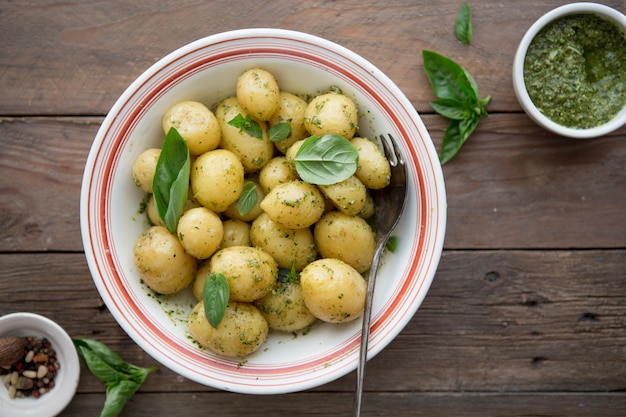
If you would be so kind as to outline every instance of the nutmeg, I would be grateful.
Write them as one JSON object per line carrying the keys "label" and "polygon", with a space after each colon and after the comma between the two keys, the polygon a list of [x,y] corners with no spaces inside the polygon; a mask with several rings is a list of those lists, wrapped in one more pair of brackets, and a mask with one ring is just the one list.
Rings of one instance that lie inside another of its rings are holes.
{"label": "nutmeg", "polygon": [[0,340],[0,366],[4,367],[8,367],[19,361],[24,355],[27,343],[25,339],[17,337],[2,337]]}

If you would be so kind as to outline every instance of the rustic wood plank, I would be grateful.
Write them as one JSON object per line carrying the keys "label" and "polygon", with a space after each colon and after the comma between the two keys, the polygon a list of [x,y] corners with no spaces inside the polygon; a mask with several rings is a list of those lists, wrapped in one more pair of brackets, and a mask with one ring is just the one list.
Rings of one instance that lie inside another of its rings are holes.
{"label": "rustic wood plank", "polygon": [[[622,417],[626,412],[626,393],[574,393],[570,394],[554,393],[457,393],[364,393],[362,416],[388,416],[391,409],[395,417],[448,417],[453,416],[476,417],[494,416],[503,417],[541,416],[594,417]],[[161,394],[140,392],[126,405],[122,416],[151,417],[155,415],[179,415],[180,409],[189,409],[190,405],[203,414],[215,414],[221,417],[239,417],[243,415],[291,416],[349,416],[353,397],[348,393],[337,394],[324,392],[291,394],[280,396],[248,396],[229,393],[215,393]],[[98,415],[103,400],[103,395],[87,394],[78,394],[60,417],[82,417],[88,415]]]}
{"label": "rustic wood plank", "polygon": [[[366,389],[370,391],[448,391],[455,392],[548,391],[618,391],[626,388],[626,309],[626,250],[591,251],[445,251],[435,280],[423,304],[411,322],[386,349],[369,362]],[[2,254],[0,260],[3,278],[0,282],[0,294],[4,294],[0,309],[0,315],[21,310],[44,314],[56,320],[74,337],[94,337],[108,344],[124,358],[139,365],[150,366],[156,363],[127,337],[103,305],[92,281],[82,254]],[[203,391],[207,389],[162,367],[146,383],[146,391]],[[352,373],[315,391],[352,391],[356,375]],[[80,392],[94,392],[103,388],[83,367]]]}
{"label": "rustic wood plank", "polygon": [[[448,205],[448,218],[445,247],[450,249],[491,248],[623,248],[626,244],[626,192],[626,171],[623,164],[626,159],[626,127],[607,137],[584,141],[554,137],[539,128],[523,114],[495,114],[482,121],[478,131],[466,144],[457,157],[444,166]],[[0,223],[3,233],[0,237],[0,251],[82,251],[79,224],[79,208],[80,186],[87,154],[102,119],[94,117],[77,118],[0,118],[0,136],[4,139],[0,154]],[[424,120],[437,148],[446,125],[445,119],[435,115],[425,115]]]}
{"label": "rustic wood plank", "polygon": [[[253,5],[245,0],[219,0],[208,2],[193,0],[160,3],[158,7],[148,0],[129,2],[118,0],[103,2],[90,0],[77,2],[0,2],[0,25],[3,29],[3,40],[0,44],[0,115],[104,115],[127,86],[141,73],[161,57],[187,43],[211,34],[245,27],[274,27],[298,30],[327,38],[359,53],[390,76],[420,111],[430,111],[428,104],[432,94],[422,67],[421,50],[431,49],[449,56],[465,66],[474,75],[482,93],[494,96],[490,108],[495,111],[520,111],[509,76],[516,47],[524,33],[534,20],[553,7],[547,2],[502,2],[494,0],[473,3],[474,40],[471,45],[463,45],[454,37],[454,24],[459,6],[458,0],[447,0],[435,2],[406,0],[349,2],[326,1],[318,2],[306,1],[295,4],[287,0],[258,1]],[[608,5],[624,10],[624,1],[604,1]]]}

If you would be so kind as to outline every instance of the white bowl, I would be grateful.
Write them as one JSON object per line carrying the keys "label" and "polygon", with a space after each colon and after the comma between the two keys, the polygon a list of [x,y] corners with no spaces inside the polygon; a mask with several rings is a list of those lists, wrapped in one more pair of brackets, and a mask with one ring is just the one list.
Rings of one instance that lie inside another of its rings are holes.
{"label": "white bowl", "polygon": [[588,2],[581,2],[568,4],[558,7],[545,14],[530,27],[522,39],[516,52],[513,65],[513,84],[515,93],[519,102],[527,114],[539,125],[561,136],[584,139],[602,136],[619,128],[626,123],[626,106],[609,122],[592,128],[584,129],[578,129],[564,126],[557,123],[547,117],[536,108],[525,87],[524,76],[524,61],[529,46],[536,35],[545,27],[557,19],[570,15],[583,14],[595,14],[608,21],[613,22],[626,34],[626,16],[613,8],[600,4]]}
{"label": "white bowl", "polygon": [[69,335],[55,322],[40,315],[24,312],[17,312],[0,317],[0,337],[12,336],[19,337],[33,336],[41,338],[45,337],[50,341],[60,363],[60,367],[54,380],[56,386],[45,394],[37,398],[30,397],[10,399],[6,388],[3,383],[0,387],[0,417],[30,416],[45,417],[57,416],[71,401],[77,389],[80,373],[80,365],[77,352]]}
{"label": "white bowl", "polygon": [[131,167],[136,155],[150,147],[158,147],[162,144],[161,118],[168,107],[181,100],[198,100],[210,106],[234,93],[237,76],[245,69],[257,65],[274,73],[283,91],[314,94],[336,85],[358,102],[362,135],[392,134],[401,141],[402,151],[408,158],[409,202],[396,233],[400,242],[397,252],[387,256],[382,267],[373,308],[373,324],[370,342],[370,358],[382,350],[410,320],[426,295],[436,270],[443,244],[446,215],[446,205],[443,175],[431,138],[413,106],[392,81],[365,59],[334,43],[304,33],[274,29],[247,29],[213,35],[182,47],[160,60],[139,77],[122,95],[108,114],[97,135],[87,161],[81,194],[81,227],[86,256],[97,288],[114,317],[135,342],[158,361],[183,376],[207,386],[243,393],[266,394],[293,392],[321,385],[355,370],[358,357],[361,325],[360,320],[341,325],[319,324],[305,335],[272,333],[263,347],[243,360],[226,359],[200,349],[191,339],[186,326],[187,315],[195,302],[190,290],[168,297],[155,297],[142,285],[133,262],[133,245],[147,225],[138,211],[144,194],[133,184]]}

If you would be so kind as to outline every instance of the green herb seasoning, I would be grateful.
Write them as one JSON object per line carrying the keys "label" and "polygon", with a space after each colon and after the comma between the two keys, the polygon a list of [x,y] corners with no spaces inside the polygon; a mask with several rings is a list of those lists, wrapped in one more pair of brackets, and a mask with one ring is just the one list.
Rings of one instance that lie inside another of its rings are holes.
{"label": "green herb seasoning", "polygon": [[609,121],[623,108],[626,101],[626,40],[624,34],[616,25],[593,14],[582,14],[563,17],[555,21],[538,33],[529,46],[524,65],[524,78],[529,95],[533,102],[542,113],[555,122],[564,126],[583,129],[598,126]]}

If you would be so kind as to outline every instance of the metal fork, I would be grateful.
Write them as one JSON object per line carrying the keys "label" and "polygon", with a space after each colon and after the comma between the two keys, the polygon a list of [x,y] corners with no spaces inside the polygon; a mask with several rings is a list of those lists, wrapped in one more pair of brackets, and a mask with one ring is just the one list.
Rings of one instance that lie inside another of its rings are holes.
{"label": "metal fork", "polygon": [[373,295],[378,268],[387,243],[401,216],[405,206],[408,191],[406,180],[407,174],[405,160],[393,136],[389,134],[380,136],[384,152],[391,166],[390,184],[383,189],[374,191],[376,224],[376,248],[371,267],[368,274],[368,282],[362,329],[359,360],[357,370],[357,379],[353,407],[353,417],[360,417],[366,363],[370,330]]}

